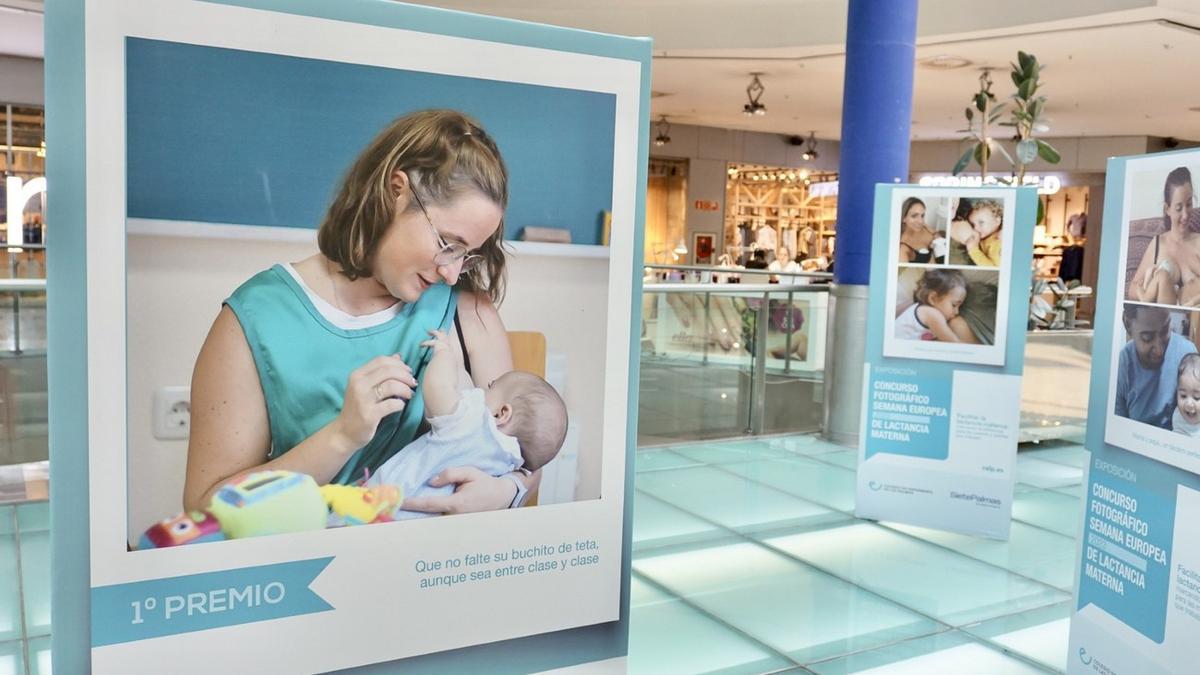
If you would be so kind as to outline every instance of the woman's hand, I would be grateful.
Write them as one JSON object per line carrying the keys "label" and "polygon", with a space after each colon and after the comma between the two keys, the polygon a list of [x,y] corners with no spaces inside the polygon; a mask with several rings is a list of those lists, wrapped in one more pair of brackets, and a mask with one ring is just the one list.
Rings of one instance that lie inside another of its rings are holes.
{"label": "woman's hand", "polygon": [[439,487],[454,484],[456,489],[452,495],[439,495],[405,498],[402,505],[402,509],[439,514],[453,514],[507,509],[516,497],[517,488],[514,482],[506,478],[491,476],[474,467],[453,467],[443,471],[428,482],[431,487]]}
{"label": "woman's hand", "polygon": [[410,367],[395,355],[377,357],[351,373],[347,383],[342,410],[333,423],[335,431],[347,446],[355,450],[364,446],[374,437],[380,421],[383,417],[403,409],[412,395],[417,383]]}

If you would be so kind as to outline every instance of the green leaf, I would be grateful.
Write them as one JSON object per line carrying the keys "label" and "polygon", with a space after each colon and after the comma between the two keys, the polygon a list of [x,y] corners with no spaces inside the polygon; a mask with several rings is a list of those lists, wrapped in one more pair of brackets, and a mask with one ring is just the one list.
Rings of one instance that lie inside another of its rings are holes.
{"label": "green leaf", "polygon": [[1045,102],[1045,97],[1040,97],[1032,103],[1030,115],[1034,120],[1040,118]]}
{"label": "green leaf", "polygon": [[988,122],[990,124],[995,124],[1002,115],[1002,113],[998,112],[989,117]]}
{"label": "green leaf", "polygon": [[1043,199],[1038,199],[1038,206],[1037,217],[1035,225],[1039,225],[1043,223],[1046,215],[1045,208],[1045,203]]}
{"label": "green leaf", "polygon": [[980,143],[975,146],[974,155],[975,160],[982,166],[990,156],[990,149],[987,143]]}
{"label": "green leaf", "polygon": [[1058,164],[1061,160],[1061,155],[1051,145],[1044,141],[1036,139],[1038,154],[1042,159],[1051,164]]}
{"label": "green leaf", "polygon": [[1022,75],[1018,68],[1015,64],[1010,64],[1012,68],[1010,74],[1014,85],[1019,87],[1023,79]]}
{"label": "green leaf", "polygon": [[987,103],[987,97],[982,93],[977,93],[974,98],[974,102],[977,109],[982,112],[985,111]]}
{"label": "green leaf", "polygon": [[969,107],[965,107],[965,115],[968,122],[972,122],[974,117],[974,111]]}
{"label": "green leaf", "polygon": [[1017,96],[1021,99],[1028,100],[1036,84],[1033,80],[1026,79],[1022,81],[1018,88]]}
{"label": "green leaf", "polygon": [[1037,64],[1037,60],[1035,56],[1022,51],[1018,51],[1018,61],[1023,71],[1029,71],[1029,69]]}
{"label": "green leaf", "polygon": [[970,161],[974,151],[974,147],[972,147],[967,149],[965,153],[960,158],[956,163],[952,171],[952,175],[958,175],[966,168]]}
{"label": "green leaf", "polygon": [[1030,164],[1038,157],[1039,151],[1037,141],[1027,138],[1017,143],[1016,148],[1016,157],[1021,164]]}

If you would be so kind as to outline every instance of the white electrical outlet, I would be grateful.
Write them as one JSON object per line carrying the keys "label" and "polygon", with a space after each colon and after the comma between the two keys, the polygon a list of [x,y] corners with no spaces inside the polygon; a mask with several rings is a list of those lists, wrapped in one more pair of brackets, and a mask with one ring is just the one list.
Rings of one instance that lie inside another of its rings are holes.
{"label": "white electrical outlet", "polygon": [[154,437],[161,440],[168,440],[187,439],[190,431],[190,388],[186,386],[169,386],[160,388],[155,391],[154,398],[152,423]]}

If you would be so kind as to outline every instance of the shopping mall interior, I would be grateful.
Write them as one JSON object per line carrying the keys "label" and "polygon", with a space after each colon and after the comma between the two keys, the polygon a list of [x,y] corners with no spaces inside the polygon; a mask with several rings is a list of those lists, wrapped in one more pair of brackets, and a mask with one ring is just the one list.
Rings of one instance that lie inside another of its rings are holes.
{"label": "shopping mall interior", "polygon": [[[848,0],[613,0],[606,3],[448,0],[424,5],[653,40],[642,286],[636,438],[628,672],[637,673],[1065,673],[1088,457],[1085,447],[1097,288],[1103,288],[1100,247],[1108,158],[1200,146],[1200,95],[1189,86],[1200,62],[1200,0],[1113,0],[1085,3],[920,0],[917,22],[908,182],[927,186],[979,185],[979,166],[955,171],[977,128],[968,114],[982,86],[1008,102],[1018,51],[1037,56],[1045,104],[1035,134],[1055,149],[1028,162],[1025,184],[1037,186],[1041,219],[1034,232],[1031,303],[1026,337],[1011,532],[1004,541],[855,516],[855,473],[860,449],[829,433],[828,367],[846,341],[833,330],[831,287],[835,286]],[[0,268],[0,675],[49,675],[51,668],[49,495],[56,485],[49,444],[46,255],[55,245],[53,209],[46,218],[46,112],[42,0],[0,0],[0,91],[7,201],[0,198],[0,244],[8,247]],[[186,391],[199,341],[168,348],[130,378],[129,454],[147,458],[128,478],[147,487],[139,505],[130,503],[129,530],[137,533],[179,508],[179,483],[155,484],[152,470],[185,462],[188,437],[158,432],[158,393]],[[198,251],[217,255],[234,240],[162,236],[148,221],[129,230],[131,301],[169,311],[141,289],[166,283],[175,266]],[[571,437],[541,478],[541,504],[596,497],[597,460],[574,449]],[[543,270],[567,279],[559,293],[589,297],[608,257],[584,245],[545,258]],[[565,335],[548,334],[547,364],[587,361],[587,345]],[[518,298],[500,314],[511,325],[540,310]],[[157,329],[131,325],[130,342],[160,340]],[[1011,158],[994,155],[992,173],[1011,177]],[[217,268],[210,285],[233,288],[233,273]],[[42,188],[21,205],[11,195],[38,182]],[[301,258],[309,242],[285,250]]]}

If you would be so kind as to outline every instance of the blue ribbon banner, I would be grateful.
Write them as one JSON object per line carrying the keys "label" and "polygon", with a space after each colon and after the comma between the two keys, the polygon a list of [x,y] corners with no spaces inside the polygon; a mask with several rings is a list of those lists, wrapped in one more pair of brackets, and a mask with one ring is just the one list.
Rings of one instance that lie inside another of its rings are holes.
{"label": "blue ribbon banner", "polygon": [[320,558],[97,587],[92,589],[92,643],[94,647],[137,641],[177,634],[314,613],[334,608],[308,587],[334,558]]}

